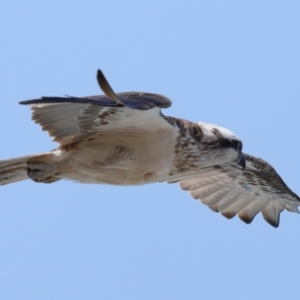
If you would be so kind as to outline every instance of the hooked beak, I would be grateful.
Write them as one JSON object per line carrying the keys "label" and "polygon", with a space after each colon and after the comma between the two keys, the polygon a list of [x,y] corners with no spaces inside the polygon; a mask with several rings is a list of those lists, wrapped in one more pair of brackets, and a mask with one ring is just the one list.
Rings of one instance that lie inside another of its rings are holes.
{"label": "hooked beak", "polygon": [[237,163],[241,166],[242,166],[243,172],[246,166],[246,160],[244,155],[241,151],[238,155],[238,159]]}
{"label": "hooked beak", "polygon": [[242,150],[243,146],[241,140],[238,145],[238,153],[237,162],[242,168],[243,170],[243,172],[246,166],[246,160],[244,154],[243,155]]}

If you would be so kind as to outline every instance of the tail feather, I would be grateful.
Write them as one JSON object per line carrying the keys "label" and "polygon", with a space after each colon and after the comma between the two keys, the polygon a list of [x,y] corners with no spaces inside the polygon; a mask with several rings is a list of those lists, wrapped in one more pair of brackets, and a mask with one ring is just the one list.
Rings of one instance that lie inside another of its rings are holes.
{"label": "tail feather", "polygon": [[28,179],[27,170],[27,160],[33,156],[26,156],[24,157],[16,158],[5,160],[0,161],[0,185],[5,185],[11,183],[17,182],[23,180]]}
{"label": "tail feather", "polygon": [[54,157],[53,152],[47,152],[49,153],[45,153],[34,155],[30,155],[22,157],[9,159],[5,160],[0,160],[0,186],[28,179],[29,178],[27,172],[28,169],[27,162],[37,161],[46,162],[52,161]]}

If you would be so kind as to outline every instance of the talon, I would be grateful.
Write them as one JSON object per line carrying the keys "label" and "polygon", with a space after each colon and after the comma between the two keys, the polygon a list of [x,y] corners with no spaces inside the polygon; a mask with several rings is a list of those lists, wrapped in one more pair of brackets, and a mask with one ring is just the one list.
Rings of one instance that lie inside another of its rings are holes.
{"label": "talon", "polygon": [[35,182],[39,182],[48,183],[59,180],[61,179],[54,176],[58,174],[56,165],[52,164],[42,163],[34,163],[28,162],[27,164],[28,168],[27,169],[27,176]]}

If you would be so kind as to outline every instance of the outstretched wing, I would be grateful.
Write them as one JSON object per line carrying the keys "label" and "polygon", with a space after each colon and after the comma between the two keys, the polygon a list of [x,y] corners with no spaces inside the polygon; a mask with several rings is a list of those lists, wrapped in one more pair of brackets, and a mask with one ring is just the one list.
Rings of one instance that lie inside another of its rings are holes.
{"label": "outstretched wing", "polygon": [[31,105],[32,112],[32,119],[41,126],[43,130],[48,131],[49,135],[55,138],[53,140],[58,142],[63,146],[78,141],[90,133],[99,131],[125,128],[154,131],[158,127],[162,128],[171,126],[161,114],[161,108],[166,108],[171,106],[171,101],[162,95],[136,92],[121,93],[115,94],[102,73],[99,69],[97,75],[98,82],[105,95],[85,97],[80,98],[76,97],[44,97],[20,102],[20,104]]}
{"label": "outstretched wing", "polygon": [[300,198],[290,190],[272,166],[263,160],[246,154],[244,154],[246,161],[246,167],[244,171],[235,163],[229,163],[222,165],[206,168],[196,172],[188,177],[188,175],[181,177],[175,177],[167,182],[179,182],[181,188],[189,192],[193,198],[198,199],[204,204],[208,205],[214,212],[219,212],[227,218],[233,218],[237,213],[241,220],[248,224],[251,223],[257,213],[261,212],[265,220],[270,224],[275,227],[279,226],[280,213],[285,209],[292,212],[299,212],[297,208],[300,204]]}

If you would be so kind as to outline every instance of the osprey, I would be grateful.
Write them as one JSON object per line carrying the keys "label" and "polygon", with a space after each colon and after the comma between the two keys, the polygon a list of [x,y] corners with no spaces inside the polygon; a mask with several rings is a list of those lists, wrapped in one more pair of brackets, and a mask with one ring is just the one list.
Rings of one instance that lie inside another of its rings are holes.
{"label": "osprey", "polygon": [[207,205],[215,212],[219,212],[227,218],[233,218],[237,213],[241,220],[249,224],[258,212],[261,212],[265,220],[273,226],[278,228],[280,213],[285,209],[292,212],[298,212],[297,208],[300,204],[300,198],[290,190],[271,165],[261,159],[242,153],[242,141],[230,131],[219,126],[202,123],[196,123],[163,115],[160,109],[171,107],[171,101],[162,95],[138,92],[115,93],[100,70],[96,73],[98,82],[105,95],[84,97],[48,97],[20,102],[20,104],[31,105],[33,120],[52,136],[59,145],[57,149],[45,153],[0,161],[0,186],[31,178],[34,182],[52,183],[62,179],[71,179],[79,182],[120,185],[137,185],[165,181],[169,183],[179,182],[180,187],[190,193],[192,197]]}

